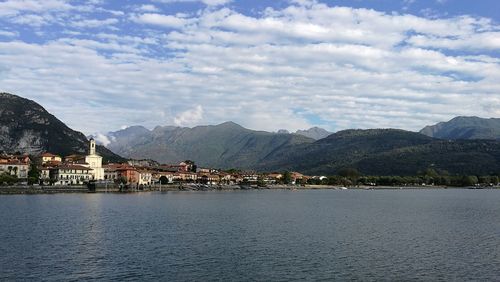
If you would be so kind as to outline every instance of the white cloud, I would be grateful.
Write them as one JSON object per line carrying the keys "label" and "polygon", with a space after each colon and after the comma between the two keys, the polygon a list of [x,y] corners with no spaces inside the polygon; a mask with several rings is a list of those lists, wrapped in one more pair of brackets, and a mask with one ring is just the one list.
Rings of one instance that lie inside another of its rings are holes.
{"label": "white cloud", "polygon": [[109,18],[107,19],[102,20],[94,19],[90,19],[78,21],[73,22],[72,25],[73,26],[80,28],[88,28],[105,27],[109,27],[119,22],[119,20],[115,18]]}
{"label": "white cloud", "polygon": [[[349,128],[394,127],[417,130],[427,124],[445,120],[457,115],[473,115],[494,116],[499,114],[494,104],[500,91],[500,59],[494,51],[498,50],[498,27],[492,20],[468,16],[434,19],[402,14],[389,14],[372,10],[329,6],[312,1],[297,1],[282,9],[267,9],[257,16],[244,15],[226,7],[212,7],[187,15],[164,15],[157,13],[133,14],[128,34],[107,32],[94,34],[82,28],[43,43],[0,42],[0,91],[12,92],[36,100],[74,128],[87,132],[103,132],[117,129],[124,124],[142,124],[148,127],[172,124],[191,126],[199,123],[210,124],[232,120],[254,129],[275,130],[285,128],[292,131],[318,124],[332,130]],[[150,29],[151,25],[168,27],[161,32]],[[87,14],[78,19],[72,18],[74,22],[91,20]],[[78,115],[73,107],[78,104]]]}
{"label": "white cloud", "polygon": [[110,138],[107,136],[101,133],[95,133],[93,136],[93,137],[97,143],[98,144],[105,146],[109,145],[111,142]]}
{"label": "white cloud", "polygon": [[174,119],[174,124],[178,126],[194,126],[199,124],[199,123],[203,118],[203,108],[201,105],[197,105],[194,109],[187,110],[177,115]]}
{"label": "white cloud", "polygon": [[0,3],[0,16],[12,16],[17,15],[22,12],[45,12],[54,10],[61,11],[72,9],[72,6],[65,1],[61,0],[8,0]]}
{"label": "white cloud", "polygon": [[185,19],[170,15],[166,15],[153,13],[144,13],[146,14],[136,15],[132,17],[132,20],[138,23],[155,25],[164,27],[175,28],[180,28],[187,24],[187,22]]}
{"label": "white cloud", "polygon": [[17,34],[19,33],[10,31],[4,30],[0,30],[0,36],[9,37],[15,37],[19,35]]}
{"label": "white cloud", "polygon": [[149,4],[144,4],[137,8],[138,11],[147,12],[158,12],[159,10],[156,6]]}
{"label": "white cloud", "polygon": [[188,2],[200,2],[208,6],[215,6],[224,5],[232,2],[232,0],[155,0],[155,1],[163,3],[169,3]]}

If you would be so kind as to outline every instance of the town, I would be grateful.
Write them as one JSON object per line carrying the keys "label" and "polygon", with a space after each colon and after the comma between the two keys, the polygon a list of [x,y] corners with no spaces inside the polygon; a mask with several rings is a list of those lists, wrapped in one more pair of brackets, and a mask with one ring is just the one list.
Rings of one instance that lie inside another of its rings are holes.
{"label": "town", "polygon": [[115,163],[103,164],[103,158],[96,153],[96,141],[90,138],[88,155],[70,155],[64,157],[47,152],[40,155],[36,160],[32,160],[29,155],[17,154],[8,154],[0,155],[0,172],[3,176],[0,180],[0,184],[4,182],[12,184],[16,182],[45,186],[86,186],[91,191],[140,191],[165,188],[169,186],[183,189],[227,188],[256,188],[276,184],[304,184],[311,178],[297,172],[273,173],[259,173],[252,171],[229,170],[225,171],[219,169],[198,167],[194,161],[188,160],[175,164],[160,164],[151,160],[130,160],[125,163]]}

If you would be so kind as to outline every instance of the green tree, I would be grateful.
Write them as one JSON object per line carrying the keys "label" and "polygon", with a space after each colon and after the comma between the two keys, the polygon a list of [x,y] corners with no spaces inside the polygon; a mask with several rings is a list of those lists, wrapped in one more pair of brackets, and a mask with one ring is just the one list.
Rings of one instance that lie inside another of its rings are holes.
{"label": "green tree", "polygon": [[478,178],[475,176],[464,176],[462,179],[462,185],[465,186],[476,186],[474,185],[478,184]]}
{"label": "green tree", "polygon": [[162,185],[169,184],[169,179],[165,176],[161,176],[159,179],[159,180]]}
{"label": "green tree", "polygon": [[497,176],[492,176],[491,179],[491,183],[494,185],[498,185],[499,181],[499,177]]}
{"label": "green tree", "polygon": [[31,185],[37,183],[40,177],[40,172],[35,164],[31,164],[28,174],[28,183]]}
{"label": "green tree", "polygon": [[290,184],[292,181],[291,173],[289,171],[285,171],[283,174],[283,183],[286,184]]}
{"label": "green tree", "polygon": [[17,176],[4,173],[2,174],[0,174],[0,185],[12,185],[16,183],[17,183],[18,179]]}

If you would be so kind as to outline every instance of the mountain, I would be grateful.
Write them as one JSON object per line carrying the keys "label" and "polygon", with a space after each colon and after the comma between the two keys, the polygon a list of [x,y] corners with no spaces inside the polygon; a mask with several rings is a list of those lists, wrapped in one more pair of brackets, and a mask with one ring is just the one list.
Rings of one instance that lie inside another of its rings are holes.
{"label": "mountain", "polygon": [[299,135],[284,133],[273,133],[250,130],[232,122],[227,122],[219,125],[199,126],[193,128],[177,127],[157,127],[151,131],[140,127],[135,127],[115,132],[109,133],[108,136],[111,142],[107,147],[114,152],[127,157],[141,159],[152,159],[164,163],[174,163],[189,159],[195,160],[198,165],[223,168],[253,168],[264,158],[281,147],[315,142],[315,140]]}
{"label": "mountain", "polygon": [[[49,113],[40,105],[33,101],[14,95],[6,93],[0,93],[0,150],[6,152],[18,152],[32,154],[36,155],[45,152],[49,152],[64,156],[72,154],[82,154],[87,153],[88,141],[86,137],[81,133],[71,129],[53,115]],[[97,150],[105,160],[117,161],[124,159],[104,147],[98,146]]]}
{"label": "mountain", "polygon": [[476,117],[457,117],[447,122],[442,122],[432,126],[428,126],[422,129],[420,133],[433,137],[443,139],[450,139],[454,140],[459,139],[483,139],[500,140],[500,118],[490,118],[488,119]]}
{"label": "mountain", "polygon": [[338,132],[318,140],[296,134],[255,131],[244,128],[232,121],[213,126],[200,126],[192,128],[172,127],[157,127],[152,130],[141,127],[132,127],[109,134],[110,143],[108,148],[119,154],[132,158],[143,159],[152,159],[165,163],[174,163],[189,159],[195,160],[198,165],[223,168],[232,168],[253,169],[263,171],[297,171],[312,175],[332,175],[344,168],[355,168],[365,175],[414,175],[429,168],[456,174],[470,174],[485,175],[500,172],[500,142],[493,140],[459,140],[451,141],[434,138],[414,132],[392,129],[346,130]]}
{"label": "mountain", "polygon": [[471,174],[484,175],[500,172],[500,142],[496,141],[476,140],[469,140],[447,141],[433,138],[417,133],[393,129],[371,129],[369,130],[347,130],[338,132],[313,143],[287,146],[275,151],[262,161],[257,168],[261,170],[292,170],[314,175],[323,174],[334,174],[343,168],[355,168],[365,175],[414,175],[428,168],[432,168],[454,174]]}
{"label": "mountain", "polygon": [[316,140],[322,139],[332,134],[332,133],[324,129],[318,127],[314,127],[306,130],[297,130],[295,133],[300,135],[308,137],[313,139]]}

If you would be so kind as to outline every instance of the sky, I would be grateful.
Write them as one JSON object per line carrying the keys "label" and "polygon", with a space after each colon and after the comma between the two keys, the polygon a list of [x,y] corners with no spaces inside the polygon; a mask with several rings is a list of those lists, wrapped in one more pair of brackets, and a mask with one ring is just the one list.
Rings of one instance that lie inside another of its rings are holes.
{"label": "sky", "polygon": [[195,126],[233,121],[251,129],[273,131],[284,129],[291,131],[317,126],[333,131],[351,128],[397,128],[413,130],[458,116],[500,117],[500,1],[494,0],[315,0],[88,0],[0,0],[0,90],[34,100],[72,128],[88,134],[112,131],[134,125],[142,125],[151,128],[160,125]]}

